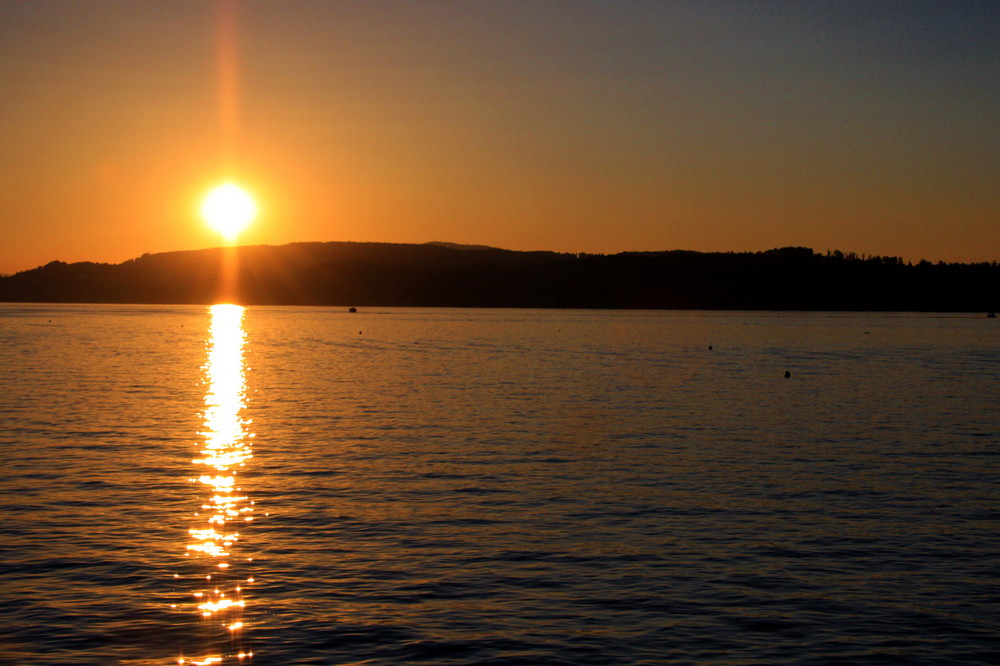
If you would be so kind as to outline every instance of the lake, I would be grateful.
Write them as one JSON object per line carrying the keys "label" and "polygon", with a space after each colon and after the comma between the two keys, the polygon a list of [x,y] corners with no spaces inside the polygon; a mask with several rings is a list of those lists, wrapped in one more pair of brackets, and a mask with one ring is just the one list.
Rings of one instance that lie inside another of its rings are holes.
{"label": "lake", "polygon": [[981,315],[420,309],[154,306],[0,304],[0,664],[483,664],[1000,664],[1000,327]]}

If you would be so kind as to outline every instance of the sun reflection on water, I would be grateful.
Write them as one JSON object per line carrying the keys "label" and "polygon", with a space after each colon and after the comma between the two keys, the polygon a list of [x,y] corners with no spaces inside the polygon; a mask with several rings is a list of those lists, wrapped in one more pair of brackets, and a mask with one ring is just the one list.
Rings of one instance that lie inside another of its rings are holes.
{"label": "sun reflection on water", "polygon": [[238,485],[238,473],[252,456],[250,422],[242,413],[246,405],[246,390],[244,354],[246,336],[243,327],[244,308],[237,305],[212,305],[210,338],[204,371],[206,384],[203,439],[198,456],[191,461],[199,475],[189,480],[201,488],[203,501],[188,532],[190,539],[186,545],[186,556],[198,560],[199,588],[191,591],[191,605],[204,621],[220,628],[224,638],[212,642],[218,646],[217,654],[177,659],[180,664],[219,664],[232,660],[243,664],[254,655],[245,645],[244,586],[252,582],[240,565],[252,559],[237,556],[240,528],[253,520],[254,504]]}

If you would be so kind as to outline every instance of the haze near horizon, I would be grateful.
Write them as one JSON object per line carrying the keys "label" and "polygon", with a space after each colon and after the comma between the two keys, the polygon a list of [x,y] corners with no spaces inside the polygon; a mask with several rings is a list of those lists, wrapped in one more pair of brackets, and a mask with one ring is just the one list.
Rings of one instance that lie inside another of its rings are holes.
{"label": "haze near horizon", "polygon": [[142,254],[217,246],[221,240],[198,215],[202,199],[215,185],[232,180],[249,190],[259,205],[258,218],[239,236],[239,244],[281,244],[300,241],[456,242],[525,250],[603,253],[637,250],[753,251],[788,245],[960,262],[996,260],[1000,239],[1000,131],[1000,15],[994,2],[725,2],[316,2],[59,2],[0,4],[0,76],[5,83],[0,140],[5,147],[0,188],[0,273],[13,273],[55,260],[119,262]]}

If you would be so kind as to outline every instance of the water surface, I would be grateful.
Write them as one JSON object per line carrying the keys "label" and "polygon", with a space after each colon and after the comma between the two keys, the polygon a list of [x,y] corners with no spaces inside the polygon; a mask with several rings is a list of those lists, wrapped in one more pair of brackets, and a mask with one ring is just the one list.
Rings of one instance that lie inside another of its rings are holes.
{"label": "water surface", "polygon": [[995,320],[961,315],[539,311],[410,309],[232,308],[0,304],[0,662],[16,664],[378,664],[949,663],[990,664],[1000,662],[1000,518],[997,494],[1000,355]]}

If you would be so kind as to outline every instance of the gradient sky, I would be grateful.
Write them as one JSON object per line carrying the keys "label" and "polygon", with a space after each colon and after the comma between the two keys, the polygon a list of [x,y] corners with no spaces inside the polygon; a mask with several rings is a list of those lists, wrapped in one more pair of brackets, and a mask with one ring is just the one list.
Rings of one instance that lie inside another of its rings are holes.
{"label": "gradient sky", "polygon": [[0,272],[14,272],[56,260],[117,262],[146,253],[221,245],[196,214],[203,193],[229,174],[256,194],[263,212],[240,244],[320,241],[453,242],[576,252],[688,249],[701,251],[760,250],[789,245],[949,261],[1000,260],[1000,2],[803,0],[350,1],[33,0],[0,2]]}

